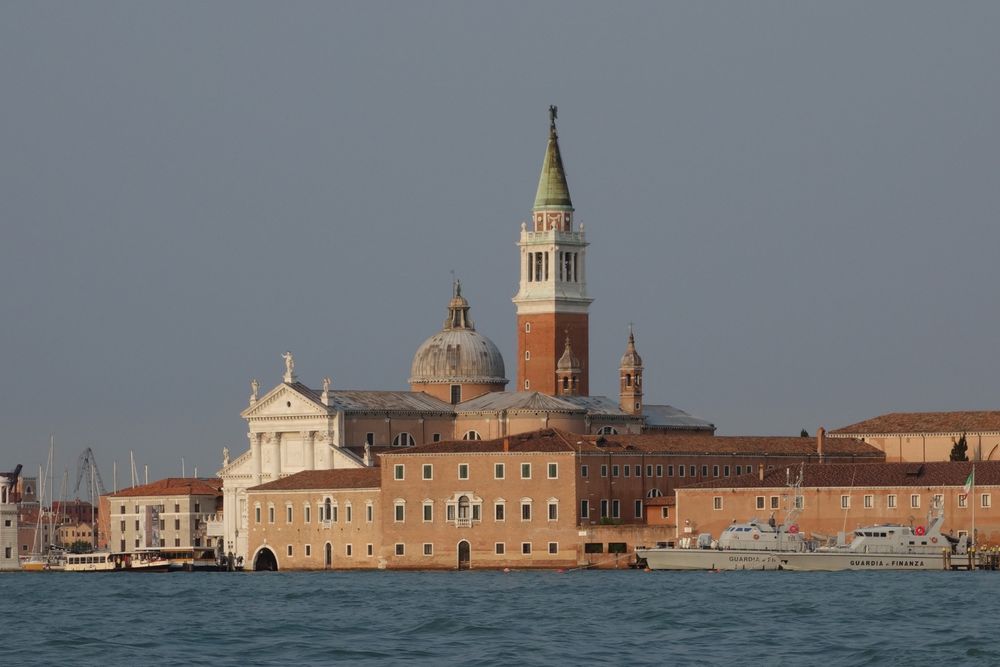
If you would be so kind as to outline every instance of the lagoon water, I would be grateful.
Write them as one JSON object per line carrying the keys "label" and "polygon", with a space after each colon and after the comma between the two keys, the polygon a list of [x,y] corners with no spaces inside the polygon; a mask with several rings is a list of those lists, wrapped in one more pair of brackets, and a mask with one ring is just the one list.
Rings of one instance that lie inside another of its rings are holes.
{"label": "lagoon water", "polygon": [[865,665],[1000,664],[1000,574],[987,572],[859,572],[855,573],[570,571],[454,572],[78,574],[12,574],[0,576],[2,665],[228,665],[421,664],[530,665],[625,664]]}

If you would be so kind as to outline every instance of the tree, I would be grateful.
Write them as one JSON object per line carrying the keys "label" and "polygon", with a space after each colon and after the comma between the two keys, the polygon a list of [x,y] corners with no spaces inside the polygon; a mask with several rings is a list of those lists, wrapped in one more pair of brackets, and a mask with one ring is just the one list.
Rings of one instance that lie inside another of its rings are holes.
{"label": "tree", "polygon": [[809,434],[807,430],[806,429],[802,429],[800,433],[800,437],[809,437]]}
{"label": "tree", "polygon": [[966,435],[963,433],[959,440],[955,442],[951,451],[950,456],[950,461],[968,461]]}

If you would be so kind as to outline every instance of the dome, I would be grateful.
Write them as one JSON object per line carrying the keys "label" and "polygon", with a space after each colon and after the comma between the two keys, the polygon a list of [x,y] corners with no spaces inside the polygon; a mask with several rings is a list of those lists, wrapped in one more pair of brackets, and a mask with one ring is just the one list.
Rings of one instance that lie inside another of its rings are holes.
{"label": "dome", "polygon": [[461,294],[461,284],[456,281],[453,296],[449,304],[449,315],[442,330],[422,343],[414,355],[409,384],[491,384],[506,385],[504,362],[499,350],[491,340],[475,331],[473,323],[468,316],[469,304]]}
{"label": "dome", "polygon": [[623,355],[621,359],[620,367],[624,368],[629,367],[642,367],[642,361],[640,356],[636,350],[634,338],[634,334],[630,325],[629,335],[626,352]]}

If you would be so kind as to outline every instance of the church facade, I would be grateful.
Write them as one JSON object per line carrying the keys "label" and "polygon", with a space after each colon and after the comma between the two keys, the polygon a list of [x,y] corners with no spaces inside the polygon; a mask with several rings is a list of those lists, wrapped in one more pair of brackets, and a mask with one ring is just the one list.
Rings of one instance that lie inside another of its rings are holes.
{"label": "church facade", "polygon": [[642,363],[631,330],[620,365],[620,391],[617,399],[589,395],[589,307],[592,300],[586,291],[586,240],[583,226],[576,226],[555,123],[555,107],[550,108],[549,135],[530,223],[522,223],[518,243],[520,262],[518,290],[513,299],[516,311],[518,350],[514,391],[508,393],[505,361],[494,343],[475,329],[469,304],[456,280],[442,329],[418,346],[410,370],[409,391],[346,390],[333,388],[328,377],[318,390],[298,382],[291,352],[284,353],[285,371],[279,383],[261,395],[260,382],[252,380],[249,404],[241,415],[247,422],[248,449],[232,460],[226,449],[219,477],[223,480],[225,549],[235,556],[248,558],[249,514],[247,490],[304,471],[376,467],[380,453],[442,441],[490,440],[550,428],[581,434],[637,434],[647,432],[712,435],[716,426],[669,405],[648,405],[643,402]]}

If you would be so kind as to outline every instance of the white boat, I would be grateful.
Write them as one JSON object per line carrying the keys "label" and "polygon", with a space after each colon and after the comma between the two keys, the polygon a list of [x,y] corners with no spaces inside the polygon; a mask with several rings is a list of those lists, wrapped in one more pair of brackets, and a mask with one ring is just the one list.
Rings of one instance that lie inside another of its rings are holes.
{"label": "white boat", "polygon": [[852,542],[829,547],[821,547],[812,552],[779,554],[781,569],[796,571],[891,570],[933,570],[944,569],[952,556],[966,554],[966,545],[961,541],[940,532],[944,517],[942,501],[935,499],[929,512],[926,525],[877,524],[854,530]]}
{"label": "white boat", "polygon": [[679,547],[659,546],[651,548],[637,547],[635,551],[638,561],[652,570],[778,570],[782,564],[779,558],[782,554],[805,552],[812,546],[805,539],[795,522],[802,506],[802,499],[800,491],[801,471],[799,477],[791,487],[794,491],[792,506],[780,524],[776,522],[773,516],[767,521],[752,519],[744,523],[733,523],[724,530],[717,541],[713,541],[710,534],[700,534],[697,539],[683,538]]}
{"label": "white boat", "polygon": [[170,568],[170,561],[155,553],[138,552],[134,553],[122,553],[97,552],[88,554],[71,554],[67,555],[63,570],[67,572],[152,572],[156,571],[165,572]]}

